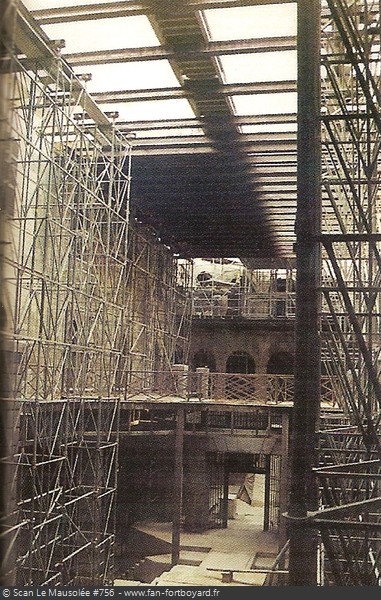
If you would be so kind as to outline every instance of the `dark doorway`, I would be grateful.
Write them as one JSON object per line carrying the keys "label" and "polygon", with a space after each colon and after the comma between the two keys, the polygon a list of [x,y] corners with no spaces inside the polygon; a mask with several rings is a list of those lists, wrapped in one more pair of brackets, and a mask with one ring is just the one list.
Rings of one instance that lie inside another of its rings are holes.
{"label": "dark doorway", "polygon": [[264,510],[261,516],[263,520],[263,530],[268,530],[270,526],[270,457],[266,455],[245,453],[232,453],[210,453],[209,458],[210,482],[210,527],[219,528],[228,528],[228,520],[235,518],[235,509],[237,501],[244,502],[250,506]]}
{"label": "dark doorway", "polygon": [[234,352],[227,358],[226,369],[226,373],[255,374],[256,365],[252,357],[248,353],[244,352]]}
{"label": "dark doorway", "polygon": [[214,356],[211,352],[201,349],[194,353],[192,360],[192,370],[196,371],[196,368],[201,367],[208,367],[211,372],[216,372],[216,364]]}

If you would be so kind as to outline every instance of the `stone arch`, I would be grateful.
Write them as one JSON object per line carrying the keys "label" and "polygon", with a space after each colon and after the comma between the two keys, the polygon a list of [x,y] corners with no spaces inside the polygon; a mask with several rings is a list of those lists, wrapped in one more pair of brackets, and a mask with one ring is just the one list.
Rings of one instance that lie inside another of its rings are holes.
{"label": "stone arch", "polygon": [[194,353],[192,359],[191,364],[192,370],[196,371],[196,368],[201,367],[208,367],[211,372],[216,372],[216,361],[213,353],[209,351],[204,349],[200,349]]}
{"label": "stone arch", "polygon": [[197,275],[196,279],[199,284],[203,285],[212,281],[212,275],[204,270]]}
{"label": "stone arch", "polygon": [[236,351],[229,355],[226,364],[226,373],[232,374],[226,378],[225,387],[225,394],[227,399],[249,399],[254,397],[255,387],[255,383],[252,378],[242,377],[245,375],[250,375],[255,373],[256,366],[253,358],[249,353],[241,351]]}

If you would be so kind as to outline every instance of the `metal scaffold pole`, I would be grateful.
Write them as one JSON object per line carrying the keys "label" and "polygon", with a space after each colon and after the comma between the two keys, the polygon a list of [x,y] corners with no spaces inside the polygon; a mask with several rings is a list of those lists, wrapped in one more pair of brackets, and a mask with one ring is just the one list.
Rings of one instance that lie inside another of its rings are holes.
{"label": "metal scaffold pole", "polygon": [[1,4],[0,27],[0,55],[4,62],[0,79],[0,201],[1,205],[0,216],[0,364],[0,526],[0,585],[15,584],[14,576],[8,577],[15,559],[14,548],[9,546],[9,537],[3,533],[6,528],[11,529],[15,524],[15,498],[13,494],[14,465],[6,459],[14,452],[16,442],[13,425],[14,415],[18,411],[13,399],[12,382],[8,367],[11,348],[5,338],[9,336],[11,327],[5,309],[5,291],[3,283],[6,276],[6,271],[4,263],[9,247],[8,227],[7,218],[14,201],[14,181],[11,173],[12,163],[12,155],[11,128],[8,118],[11,105],[12,76],[11,69],[6,67],[6,58],[9,48],[13,47],[12,39],[16,18],[16,5],[12,0],[4,0]]}
{"label": "metal scaffold pole", "polygon": [[288,519],[290,542],[289,569],[289,585],[317,585],[317,533],[306,525],[309,511],[317,509],[318,497],[311,470],[316,464],[317,431],[320,402],[320,330],[319,326],[320,304],[320,274],[321,266],[319,240],[321,213],[321,191],[320,184],[321,162],[320,111],[320,0],[298,0],[298,180],[296,230],[297,239],[296,252],[297,269],[296,279],[295,366],[295,385],[292,429],[291,486]]}

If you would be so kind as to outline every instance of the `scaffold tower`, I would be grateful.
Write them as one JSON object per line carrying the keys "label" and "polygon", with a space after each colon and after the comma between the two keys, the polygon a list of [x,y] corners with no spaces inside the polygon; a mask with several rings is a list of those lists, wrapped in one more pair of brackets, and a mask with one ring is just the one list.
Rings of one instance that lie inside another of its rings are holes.
{"label": "scaffold tower", "polygon": [[191,311],[192,260],[179,260],[154,232],[129,213],[132,143],[115,127],[116,113],[103,113],[85,89],[91,75],[76,76],[60,53],[61,43],[50,41],[24,8],[10,2],[9,39],[4,55],[2,82],[7,84],[7,130],[2,148],[7,165],[7,202],[2,224],[3,257],[2,274],[3,334],[9,384],[6,391],[8,447],[2,452],[2,463],[7,475],[7,507],[3,510],[1,537],[5,551],[2,557],[2,577],[7,583],[21,585],[104,585],[113,584],[120,402],[126,401],[137,371],[143,386],[151,385],[158,371],[172,371],[173,364],[188,361]]}
{"label": "scaffold tower", "polygon": [[52,45],[31,27],[26,17],[19,13],[14,22],[13,46],[8,48],[7,90],[10,100],[9,173],[12,202],[8,203],[4,235],[7,247],[3,269],[2,299],[7,322],[5,342],[8,357],[10,386],[8,432],[10,455],[4,460],[9,471],[8,493],[12,506],[1,525],[5,550],[1,573],[7,581],[19,585],[70,585],[111,583],[113,578],[114,510],[116,487],[119,395],[115,388],[116,377],[123,361],[123,339],[127,327],[125,278],[127,253],[131,146],[118,132],[112,120],[99,111],[86,92],[85,83],[77,78]]}
{"label": "scaffold tower", "polygon": [[323,508],[317,519],[325,555],[323,579],[325,585],[380,585],[381,548],[380,543],[381,522],[380,517],[380,407],[381,397],[380,374],[380,275],[381,271],[380,248],[380,152],[381,130],[380,107],[380,3],[369,0],[328,0],[323,4],[322,27],[322,156],[323,222],[321,238],[323,265],[322,293],[323,297],[322,330],[325,365],[339,380],[338,400],[345,416],[338,427],[328,425],[321,433],[320,466],[317,470]]}

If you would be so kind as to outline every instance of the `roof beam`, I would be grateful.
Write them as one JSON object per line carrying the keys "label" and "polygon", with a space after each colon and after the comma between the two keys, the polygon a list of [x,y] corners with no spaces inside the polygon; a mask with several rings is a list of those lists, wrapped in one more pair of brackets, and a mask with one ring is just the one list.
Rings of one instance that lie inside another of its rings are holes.
{"label": "roof beam", "polygon": [[[118,121],[118,126],[121,131],[145,131],[165,129],[201,128],[205,126],[205,119],[201,118],[191,118],[187,119],[171,119],[139,121]],[[237,126],[249,125],[290,124],[296,124],[296,113],[290,113],[288,114],[247,115],[235,116],[231,116],[229,120]],[[225,130],[226,124],[223,122],[219,123],[215,123],[214,128],[217,129]]]}
{"label": "roof beam", "polygon": [[[264,132],[262,133],[246,133],[240,134],[235,140],[230,140],[233,145],[238,145],[245,144],[249,142],[261,144],[267,144],[273,146],[277,149],[279,145],[289,144],[292,148],[296,143],[297,137],[296,132]],[[166,136],[164,135],[160,137],[141,137],[134,140],[133,145],[137,146],[142,145],[168,145],[184,144],[188,143],[193,145],[199,143],[204,144],[214,141],[204,135],[184,136]],[[229,134],[226,139],[230,139]],[[222,136],[219,140],[223,140]]]}
{"label": "roof beam", "polygon": [[[134,156],[153,156],[176,155],[194,155],[209,154],[217,156],[219,154],[216,147],[208,146],[193,146],[185,145],[183,146],[169,146],[143,147],[134,148],[133,153]],[[296,149],[293,153],[290,149],[289,153],[282,152],[278,154],[274,153],[259,153],[255,152],[250,147],[246,149],[248,153],[248,164],[252,163],[254,167],[258,164],[289,164],[293,166],[296,164]]]}
{"label": "roof beam", "polygon": [[221,96],[243,95],[277,93],[291,93],[296,92],[296,81],[288,80],[290,81],[277,81],[235,84],[218,85],[214,88],[208,88],[203,84],[199,86],[193,85],[187,90],[181,87],[160,88],[150,89],[128,90],[92,93],[92,96],[97,103],[113,103],[134,102],[158,100],[177,99],[200,98],[204,100],[208,98],[215,98]]}
{"label": "roof beam", "polygon": [[131,48],[74,53],[64,53],[65,57],[72,66],[76,66],[127,62],[161,60],[174,58],[178,59],[183,58],[191,59],[201,56],[235,55],[242,53],[257,53],[296,50],[296,36],[287,36],[285,37],[279,37],[255,39],[232,40],[220,42],[210,42],[201,48],[194,48],[190,47],[185,49],[177,50],[161,46]]}
{"label": "roof beam", "polygon": [[[203,184],[204,191],[208,186],[212,188],[221,184],[226,185],[234,184],[239,186],[248,183],[256,190],[262,190],[266,193],[275,191],[283,195],[296,190],[296,177],[288,178],[285,174],[281,180],[274,181],[266,179],[256,175],[255,171],[247,175],[235,174],[234,172],[226,174],[222,172],[207,180],[203,174],[196,177],[191,173],[188,179],[184,178],[185,182],[185,186]],[[155,172],[151,178],[148,174],[146,181],[150,188],[166,188],[169,193],[168,180],[166,176],[161,177]],[[225,167],[226,169],[230,166],[226,163]]]}
{"label": "roof beam", "polygon": [[[70,65],[63,59],[58,62],[58,55],[51,41],[45,34],[41,28],[36,28],[35,24],[30,16],[30,12],[20,3],[15,21],[13,33],[13,40],[16,48],[29,59],[33,60],[35,63],[41,61],[52,82],[56,82],[58,72],[60,75],[60,82],[63,88],[69,90],[73,98],[87,113],[96,125],[100,126],[96,134],[108,141],[113,140],[114,136],[113,129],[113,125],[106,115],[99,107],[92,97],[88,95],[82,83],[74,73]],[[126,147],[130,145],[126,139]]]}
{"label": "roof beam", "polygon": [[[249,138],[239,140],[232,145],[232,147],[247,151],[247,152],[266,153],[276,154],[278,152],[289,152],[296,151],[297,144],[296,137],[294,141],[287,141],[271,142],[267,143],[263,142],[258,142]],[[191,149],[194,150],[204,148],[213,148],[214,144],[213,141],[207,140],[200,140],[197,142],[182,141],[179,137],[174,144],[169,140],[162,142],[153,140],[149,143],[138,143],[133,144],[134,151],[140,150],[147,151],[155,149],[158,152],[172,149],[176,150],[193,148]]]}
{"label": "roof beam", "polygon": [[134,157],[139,156],[150,156],[177,155],[181,154],[186,155],[209,154],[217,154],[217,149],[209,145],[208,147],[204,146],[203,147],[187,146],[179,147],[175,146],[169,147],[141,148],[134,148],[133,153]]}
{"label": "roof beam", "polygon": [[266,165],[277,166],[281,165],[284,166],[289,165],[294,167],[296,164],[296,153],[280,154],[259,154],[257,155],[253,153],[249,157],[254,167],[262,165]]}
{"label": "roof beam", "polygon": [[[61,7],[35,10],[31,12],[41,25],[86,20],[93,20],[103,18],[114,18],[119,17],[151,14],[154,12],[160,12],[160,3],[146,1],[124,0],[117,2],[97,3],[86,5],[79,5],[71,7]],[[173,0],[170,7],[173,15],[189,14],[191,12],[195,11],[219,8],[231,8],[261,5],[294,3],[296,0],[184,0],[178,7]]]}
{"label": "roof beam", "polygon": [[[210,144],[206,146],[202,145],[195,146],[186,144],[175,146],[154,146],[156,147],[145,146],[135,147],[133,150],[133,156],[149,156],[177,155],[218,154],[218,150]],[[264,151],[261,149],[259,153],[257,147],[254,143],[253,145],[243,149],[249,153],[248,160],[250,164],[250,158],[253,157],[253,164],[260,163],[268,163],[290,162],[295,165],[296,159],[296,147],[294,152],[291,148],[278,154],[273,151]]]}

